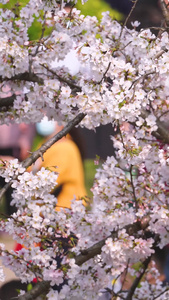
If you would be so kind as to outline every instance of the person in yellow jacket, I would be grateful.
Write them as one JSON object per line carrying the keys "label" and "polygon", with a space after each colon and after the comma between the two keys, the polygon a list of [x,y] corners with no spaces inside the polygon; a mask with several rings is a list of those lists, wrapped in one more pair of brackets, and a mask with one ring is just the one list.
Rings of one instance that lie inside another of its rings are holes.
{"label": "person in yellow jacket", "polygon": [[[57,212],[61,208],[71,208],[71,200],[75,199],[79,200],[87,195],[85,187],[84,178],[84,174],[82,157],[81,152],[79,148],[72,137],[69,133],[66,137],[64,137],[47,150],[43,156],[43,160],[39,158],[33,167],[32,171],[35,172],[42,167],[48,168],[53,171],[58,172],[58,177],[56,185],[52,192],[57,198],[56,204],[56,208]],[[46,118],[39,123],[38,122],[36,127],[37,131],[40,135],[45,137],[41,144],[49,139],[58,132],[62,129],[62,126],[58,126],[57,122],[49,121]],[[73,232],[67,237],[60,237],[60,243],[62,243],[63,253],[67,253],[77,242],[77,238]],[[56,254],[57,267],[60,268],[62,260],[62,256]],[[16,244],[14,250],[17,252],[25,246],[20,244]],[[58,286],[53,286],[53,290],[54,289],[59,291],[66,282],[64,279],[64,282]],[[38,243],[37,246],[41,246],[41,243]],[[65,232],[66,230],[66,223],[65,225]],[[77,140],[79,138],[76,136]]]}
{"label": "person in yellow jacket", "polygon": [[[57,184],[52,193],[56,196],[57,200],[56,209],[57,211],[60,207],[65,208],[71,208],[71,200],[75,199],[77,200],[81,199],[86,196],[86,192],[84,180],[84,174],[83,163],[80,151],[77,145],[72,138],[69,134],[57,142],[46,151],[43,156],[43,162],[41,159],[40,167],[44,167],[54,171],[58,172]],[[47,127],[50,127],[49,121],[43,120],[37,125],[37,130],[41,135],[45,135],[44,131],[47,130]],[[57,122],[52,121],[51,130],[53,125],[53,132],[47,136],[45,140],[50,138],[62,129],[62,126],[58,126]]]}

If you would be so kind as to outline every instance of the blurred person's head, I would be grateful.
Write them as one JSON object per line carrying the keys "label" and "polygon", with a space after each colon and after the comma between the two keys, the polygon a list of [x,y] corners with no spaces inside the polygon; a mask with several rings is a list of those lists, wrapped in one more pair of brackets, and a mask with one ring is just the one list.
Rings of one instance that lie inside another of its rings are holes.
{"label": "blurred person's head", "polygon": [[48,119],[45,115],[44,117],[41,121],[41,122],[36,123],[36,130],[38,134],[44,137],[45,137],[49,136],[55,132],[55,121],[53,120],[48,120]]}
{"label": "blurred person's head", "polygon": [[[49,119],[45,116],[39,123],[36,123],[36,130],[38,134],[47,139],[49,139],[56,134],[62,130],[64,126],[57,123],[59,122],[52,120],[47,120]],[[70,130],[69,135],[71,138],[75,143],[78,147],[82,158],[83,160],[85,156],[85,144],[82,136],[80,133],[79,129],[74,127]],[[65,138],[64,136],[63,138]]]}

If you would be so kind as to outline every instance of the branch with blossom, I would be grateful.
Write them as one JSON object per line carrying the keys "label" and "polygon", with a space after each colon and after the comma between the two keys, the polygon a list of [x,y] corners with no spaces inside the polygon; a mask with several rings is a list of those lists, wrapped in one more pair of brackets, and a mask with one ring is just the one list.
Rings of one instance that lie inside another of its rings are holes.
{"label": "branch with blossom", "polygon": [[[81,113],[80,113],[71,121],[67,124],[66,125],[62,130],[49,140],[43,144],[42,145],[39,149],[33,152],[32,155],[31,155],[22,162],[22,168],[26,169],[30,166],[40,157],[44,158],[43,157],[43,154],[56,142],[66,135],[72,128],[81,122],[81,121],[85,116],[85,114]],[[0,195],[0,199],[2,198],[4,194],[11,185],[14,179],[15,181],[16,179],[19,174],[15,175],[14,176],[2,189],[1,187]]]}
{"label": "branch with blossom", "polygon": [[[73,259],[75,259],[75,263],[79,266],[81,265],[90,259],[100,254],[101,252],[102,247],[104,246],[107,239],[107,238],[111,238],[113,239],[117,238],[119,232],[115,232],[110,235],[110,236],[94,245],[89,249],[81,250],[81,254],[80,254]],[[49,291],[50,286],[50,282],[46,282],[42,281],[44,282],[39,282],[33,289],[26,294],[23,295],[18,298],[20,300],[25,300],[34,299],[45,292]],[[148,225],[148,219],[136,223],[132,225],[126,226],[126,231],[132,234],[136,233],[140,230],[145,230]],[[151,258],[150,256],[146,261],[144,270],[140,275],[140,277],[135,280],[133,287],[128,294],[126,299],[130,299],[132,297],[131,294],[133,294],[135,290],[135,289],[139,283],[141,278],[146,270]]]}

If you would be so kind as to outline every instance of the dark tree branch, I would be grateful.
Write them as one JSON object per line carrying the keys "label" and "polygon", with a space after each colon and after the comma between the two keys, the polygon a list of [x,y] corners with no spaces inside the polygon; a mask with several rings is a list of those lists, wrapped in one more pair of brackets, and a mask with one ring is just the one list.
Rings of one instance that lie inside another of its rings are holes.
{"label": "dark tree branch", "polygon": [[[167,128],[165,123],[157,120],[157,122],[156,122],[158,127],[157,132],[159,134],[160,138],[164,143],[169,144],[169,132],[168,128]],[[153,135],[156,136],[155,134],[157,133],[153,132]]]}
{"label": "dark tree branch", "polygon": [[135,206],[136,212],[137,212],[139,207],[138,206],[138,200],[137,200],[135,188],[133,178],[133,174],[132,173],[134,169],[133,170],[133,165],[131,165],[129,172],[130,172],[130,176],[131,180],[130,179],[132,189],[133,195]]}
{"label": "dark tree branch", "polygon": [[[64,136],[69,133],[70,130],[81,122],[81,121],[85,116],[85,114],[83,113],[79,113],[73,120],[69,121],[67,125],[58,133],[53,137],[45,143],[29,157],[22,162],[22,166],[25,168],[27,168],[35,162],[38,158],[43,156],[43,155],[53,144],[59,140]],[[17,178],[17,176],[14,176],[11,180],[11,181],[6,184],[0,191],[0,201],[4,194],[11,185],[13,181],[13,180]]]}
{"label": "dark tree branch", "polygon": [[[87,249],[81,250],[81,254],[77,255],[75,258],[75,263],[79,266],[80,266],[84,263],[90,259],[95,257],[96,256],[101,253],[101,250],[103,246],[104,246],[107,239],[108,238],[116,239],[118,236],[118,230],[116,230],[109,236],[95,244],[89,248]],[[38,282],[34,288],[30,291],[23,295],[18,298],[18,300],[36,300],[36,297],[48,291],[50,287],[50,282],[44,281],[40,282]],[[137,233],[138,231],[143,230],[147,228],[149,223],[149,218],[143,218],[142,221],[138,221],[133,224],[130,224],[124,227],[124,228],[129,235],[133,235]],[[143,264],[148,260],[150,259],[148,257],[147,259]],[[133,284],[133,289],[135,285],[136,285],[136,281],[134,286],[134,282]],[[139,278],[141,279],[143,275],[141,272],[142,276]],[[130,299],[129,297],[128,300]]]}
{"label": "dark tree branch", "polygon": [[27,168],[35,162],[38,158],[43,156],[43,155],[52,145],[63,137],[67,135],[71,129],[80,123],[85,116],[85,114],[83,113],[79,113],[73,120],[69,121],[65,127],[53,137],[42,145],[38,150],[37,150],[29,157],[22,162],[22,166],[26,168]]}
{"label": "dark tree branch", "polygon": [[167,27],[169,27],[169,11],[167,5],[164,0],[161,0],[159,1],[163,15],[164,18],[166,23]]}
{"label": "dark tree branch", "polygon": [[[44,80],[42,78],[35,74],[30,72],[26,72],[24,73],[18,74],[13,76],[10,78],[0,76],[0,82],[7,81],[13,81],[17,80],[22,81],[35,82],[42,85],[44,84]],[[40,64],[40,65],[56,77],[61,82],[63,82],[67,84],[70,88],[74,89],[78,92],[82,91],[81,90],[81,87],[73,83],[73,81],[66,79],[57,74],[57,73],[48,67],[42,64]],[[16,100],[16,95],[14,94],[8,97],[0,97],[0,109],[1,107],[5,107],[7,108],[13,105],[15,98]]]}
{"label": "dark tree branch", "polygon": [[106,70],[103,75],[101,79],[98,83],[99,84],[101,84],[104,79],[105,79],[106,75],[110,68],[111,64],[111,62],[109,62]]}
{"label": "dark tree branch", "polygon": [[[149,75],[153,75],[157,73],[156,72],[155,70],[150,70],[146,72],[145,73],[145,74],[140,76],[140,77],[136,79],[132,82],[130,88],[129,86],[129,90],[133,88],[133,85],[135,87],[137,83],[139,83],[142,79],[142,81],[148,77]],[[162,52],[158,53],[158,55],[163,55],[160,53]],[[165,52],[164,50],[163,54]]]}
{"label": "dark tree branch", "polygon": [[46,294],[47,294],[48,291],[50,287],[50,282],[46,281],[41,281],[43,282],[38,282],[32,289],[32,290],[28,292],[23,295],[20,296],[16,299],[21,300],[36,300],[36,299],[39,295]]}
{"label": "dark tree branch", "polygon": [[14,101],[16,97],[16,95],[14,94],[8,97],[2,98],[0,98],[0,107],[8,107],[13,106]]}
{"label": "dark tree branch", "polygon": [[8,77],[4,77],[0,76],[0,80],[1,82],[6,81],[13,81],[17,80],[21,81],[38,82],[36,83],[43,84],[44,82],[44,80],[36,75],[37,74],[26,72],[24,73],[17,74],[9,78]]}
{"label": "dark tree branch", "polygon": [[[101,253],[101,250],[105,243],[108,238],[112,238],[113,240],[118,237],[118,230],[117,230],[113,232],[109,236],[95,244],[89,248],[84,250],[81,250],[81,254],[77,255],[75,258],[75,260],[76,264],[80,266],[81,265],[90,259]],[[142,222],[138,221],[133,224],[128,225],[124,227],[124,228],[129,235],[133,235],[137,233],[139,230],[146,229],[148,225],[149,219],[150,218],[145,218],[141,221]]]}
{"label": "dark tree branch", "polygon": [[[156,137],[158,139],[162,141],[167,144],[169,144],[169,131],[165,123],[161,121],[158,118],[156,121],[157,128],[158,127],[157,131],[152,132],[152,135]],[[147,110],[142,110],[141,115],[142,118],[145,119],[149,116],[150,112],[146,111]]]}
{"label": "dark tree branch", "polygon": [[3,196],[8,189],[8,187],[9,189],[11,185],[13,181],[13,180],[17,179],[17,176],[13,176],[13,179],[4,185],[3,188],[0,189],[0,201],[1,201]]}
{"label": "dark tree branch", "polygon": [[150,256],[142,263],[143,265],[143,269],[140,273],[138,277],[136,277],[131,287],[130,288],[126,298],[124,299],[127,300],[132,300],[132,298],[134,294],[135,290],[137,287],[143,276],[144,275],[147,268],[150,262],[151,258],[151,256]]}

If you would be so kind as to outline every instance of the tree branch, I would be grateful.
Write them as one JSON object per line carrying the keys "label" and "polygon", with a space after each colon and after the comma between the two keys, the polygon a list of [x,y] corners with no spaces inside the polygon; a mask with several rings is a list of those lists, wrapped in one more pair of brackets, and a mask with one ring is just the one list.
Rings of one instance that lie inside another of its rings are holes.
{"label": "tree branch", "polygon": [[135,188],[133,178],[133,174],[132,173],[134,169],[133,170],[133,166],[132,164],[129,171],[130,175],[130,177],[131,181],[130,179],[132,189],[133,195],[135,206],[136,212],[137,212],[139,207],[138,206],[138,201],[137,200]]}
{"label": "tree branch", "polygon": [[[53,137],[45,143],[29,157],[25,159],[22,163],[23,168],[27,168],[35,162],[38,158],[43,156],[43,155],[53,144],[59,140],[64,136],[69,133],[70,130],[81,122],[81,121],[85,116],[85,114],[83,113],[79,113],[73,120],[69,121],[67,125],[58,133]],[[0,201],[4,194],[11,185],[13,181],[13,180],[17,178],[17,176],[14,176],[0,191]]]}
{"label": "tree branch", "polygon": [[126,298],[124,299],[127,300],[132,300],[133,294],[134,296],[135,289],[136,289],[144,274],[150,262],[151,258],[151,256],[150,256],[142,263],[143,265],[143,269],[140,273],[138,277],[136,277],[131,287],[130,288]]}
{"label": "tree branch", "polygon": [[43,65],[45,64],[39,64],[46,69],[48,71],[55,76],[56,76],[56,77],[60,82],[64,82],[65,83],[70,87],[73,89],[75,89],[80,92],[81,91],[81,87],[79,86],[78,86],[69,80],[66,79],[59,75],[54,71],[47,66]]}
{"label": "tree branch", "polygon": [[161,0],[159,1],[163,15],[164,18],[166,23],[167,27],[169,27],[169,13],[168,8],[164,0]]}
{"label": "tree branch", "polygon": [[[152,135],[156,137],[156,138],[161,140],[167,144],[169,144],[169,131],[165,123],[166,122],[163,122],[158,119],[156,121],[157,128],[158,127],[157,131],[152,132]],[[147,110],[142,110],[141,115],[142,118],[145,119],[149,116],[150,112],[146,111]]]}
{"label": "tree branch", "polygon": [[[89,248],[87,249],[81,250],[81,254],[77,255],[75,258],[75,263],[79,266],[80,266],[84,263],[90,259],[95,257],[96,256],[101,253],[101,250],[103,246],[104,246],[107,239],[110,238],[114,239],[118,237],[118,230],[112,232],[111,235],[100,241]],[[18,300],[33,300],[40,295],[48,291],[50,287],[50,282],[46,281],[41,281],[43,282],[38,282],[34,288],[30,291],[23,295],[19,297],[18,296]],[[138,221],[133,224],[130,224],[124,227],[124,228],[129,235],[133,235],[137,233],[139,231],[147,228],[149,223],[149,218],[144,218],[140,221]],[[148,257],[146,261],[149,259]],[[128,300],[130,299],[129,297]]]}
{"label": "tree branch", "polygon": [[50,282],[46,281],[41,281],[43,282],[38,282],[32,289],[32,290],[26,293],[25,294],[18,297],[18,300],[35,300],[33,299],[37,300],[35,299],[40,295],[47,293],[50,287]]}
{"label": "tree branch", "polygon": [[16,95],[14,94],[8,97],[2,98],[0,98],[0,107],[2,108],[3,107],[7,107],[12,106],[16,97]]}
{"label": "tree branch", "polygon": [[44,83],[44,80],[36,75],[37,74],[26,72],[24,73],[17,74],[9,78],[8,77],[4,77],[0,76],[0,80],[1,82],[6,81],[11,81],[18,80],[22,81],[37,82],[37,83],[42,84]]}
{"label": "tree branch", "polygon": [[133,12],[135,8],[138,1],[139,0],[135,0],[133,3],[133,5],[125,21],[123,25],[120,33],[119,40],[120,41],[123,31],[126,26],[128,21],[131,16],[131,15]]}
{"label": "tree branch", "polygon": [[[105,243],[108,238],[112,238],[113,240],[118,237],[118,230],[117,230],[113,232],[109,236],[95,244],[89,248],[84,250],[81,250],[81,254],[80,254],[75,257],[75,261],[78,266],[82,265],[84,263],[90,259],[101,253],[101,250]],[[130,224],[124,227],[124,228],[129,235],[132,235],[138,232],[139,230],[146,229],[148,225],[149,219],[150,218],[143,218],[143,220],[142,221],[138,221],[133,224]]]}
{"label": "tree branch", "polygon": [[67,135],[72,128],[79,124],[86,115],[87,114],[81,113],[79,113],[74,119],[68,122],[64,128],[53,137],[42,145],[38,150],[37,150],[29,157],[22,162],[22,166],[26,168],[27,168],[32,164],[48,150],[52,145],[63,137]]}

